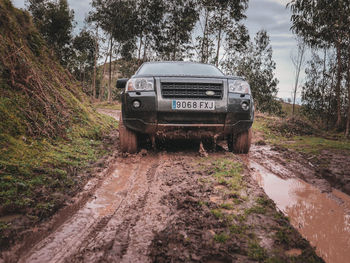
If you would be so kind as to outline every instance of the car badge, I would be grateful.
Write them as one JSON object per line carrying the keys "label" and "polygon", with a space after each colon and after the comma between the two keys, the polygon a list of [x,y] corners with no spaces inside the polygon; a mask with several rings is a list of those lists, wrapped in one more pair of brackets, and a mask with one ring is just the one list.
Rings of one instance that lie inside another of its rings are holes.
{"label": "car badge", "polygon": [[215,92],[213,91],[206,91],[206,95],[209,96],[214,96],[215,94]]}

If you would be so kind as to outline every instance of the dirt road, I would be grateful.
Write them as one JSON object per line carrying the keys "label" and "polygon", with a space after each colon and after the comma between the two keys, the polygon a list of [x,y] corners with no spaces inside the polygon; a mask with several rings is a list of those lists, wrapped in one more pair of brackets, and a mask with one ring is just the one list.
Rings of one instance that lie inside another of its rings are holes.
{"label": "dirt road", "polygon": [[[153,153],[142,150],[138,155],[126,156],[118,153],[111,165],[87,185],[83,191],[88,198],[77,205],[69,218],[63,222],[56,219],[57,225],[42,235],[40,242],[23,248],[17,247],[2,256],[4,262],[184,262],[253,262],[276,259],[286,262],[323,262],[315,254],[312,248],[290,224],[266,195],[262,189],[273,199],[279,209],[291,218],[291,222],[313,246],[317,246],[317,252],[328,262],[341,262],[350,257],[348,248],[350,244],[350,198],[339,192],[335,192],[324,182],[314,182],[319,188],[298,179],[303,172],[312,181],[318,178],[311,178],[312,171],[293,162],[286,163],[278,153],[265,146],[254,146],[250,156],[235,156],[227,152],[224,146],[218,147],[216,153],[210,153],[208,158],[199,157],[198,146],[180,146]],[[105,113],[118,118],[120,112],[110,111]],[[323,210],[328,211],[325,215],[318,212]],[[331,223],[336,217],[337,225]],[[332,238],[332,242],[327,242],[328,238]]]}

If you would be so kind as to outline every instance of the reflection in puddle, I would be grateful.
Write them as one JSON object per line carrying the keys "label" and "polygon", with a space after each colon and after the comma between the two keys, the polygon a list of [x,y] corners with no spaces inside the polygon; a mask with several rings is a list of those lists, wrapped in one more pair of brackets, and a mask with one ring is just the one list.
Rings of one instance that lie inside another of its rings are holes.
{"label": "reflection in puddle", "polygon": [[335,190],[330,194],[322,193],[316,188],[298,179],[283,179],[270,172],[259,164],[251,161],[250,166],[254,168],[253,175],[261,187],[263,187],[266,193],[276,204],[279,209],[290,218],[292,224],[305,238],[309,240],[312,246],[316,246],[317,253],[327,262],[332,263],[340,263],[349,262],[350,256],[350,197],[345,194]]}

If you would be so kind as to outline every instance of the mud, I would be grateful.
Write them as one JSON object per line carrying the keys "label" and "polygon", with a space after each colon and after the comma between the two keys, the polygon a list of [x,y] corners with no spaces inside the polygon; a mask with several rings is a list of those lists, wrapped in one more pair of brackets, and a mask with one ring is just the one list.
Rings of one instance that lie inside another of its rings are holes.
{"label": "mud", "polygon": [[[78,195],[73,199],[51,220],[42,226],[31,229],[25,242],[19,242],[12,250],[1,255],[0,262],[261,262],[324,262],[315,253],[312,247],[298,232],[308,239],[318,249],[318,253],[330,263],[333,255],[348,255],[345,249],[349,227],[347,195],[334,190],[328,181],[315,176],[315,169],[312,165],[304,166],[297,160],[286,160],[280,151],[275,151],[266,145],[254,146],[249,156],[244,155],[238,156],[227,152],[226,146],[221,145],[210,150],[198,142],[188,142],[170,141],[160,147],[158,151],[144,150],[135,155],[120,155],[117,148],[108,162],[101,162],[101,167],[94,170],[95,175]],[[235,188],[230,188],[228,182],[235,179],[227,175],[222,182],[214,176],[217,167],[213,166],[216,160],[234,161],[241,164],[241,183]],[[336,218],[337,232],[332,232],[329,221],[323,225],[322,218],[332,218]],[[292,178],[297,181],[298,188],[292,197],[288,195]],[[324,248],[322,238],[329,236],[335,245],[330,249]],[[277,184],[272,194],[265,183],[271,174],[272,184]],[[98,110],[118,119],[120,112],[112,110]],[[291,217],[291,224],[285,216],[282,212]],[[268,198],[265,192],[274,200],[277,206]],[[323,204],[328,206],[319,206],[318,201]],[[306,183],[296,178],[303,178]],[[321,214],[320,209],[327,209]],[[316,242],[311,238],[317,236]],[[296,220],[301,218],[305,221]]]}
{"label": "mud", "polygon": [[[252,175],[263,188],[270,198],[274,200],[280,210],[290,218],[292,224],[311,244],[317,248],[317,252],[326,262],[339,263],[347,262],[350,257],[350,197],[342,192],[332,188],[328,181],[317,175],[317,168],[312,169],[312,165],[307,166],[303,166],[292,161],[287,164],[283,162],[280,153],[272,151],[270,147],[266,146],[255,146],[252,152],[252,156],[247,161],[252,170]],[[305,180],[311,183],[307,183],[303,180]]]}
{"label": "mud", "polygon": [[119,121],[121,115],[121,111],[117,110],[109,109],[97,109],[98,112],[102,114],[108,115],[114,118],[118,121]]}
{"label": "mud", "polygon": [[[6,239],[5,245],[0,245],[0,260],[7,259],[4,261],[16,262],[16,258],[21,254],[33,246],[33,244],[39,241],[56,229],[76,212],[83,204],[87,202],[90,197],[92,192],[99,187],[104,177],[108,172],[118,153],[112,150],[117,148],[118,131],[112,131],[109,135],[104,135],[101,147],[104,151],[112,153],[103,157],[94,163],[91,163],[86,167],[79,170],[73,169],[69,172],[73,172],[77,184],[74,188],[62,193],[56,193],[52,195],[55,198],[56,208],[40,218],[28,214],[12,215],[0,218],[0,223],[5,222],[12,227],[2,232],[2,238]],[[48,195],[52,194],[52,189],[45,189],[41,198],[45,199]]]}

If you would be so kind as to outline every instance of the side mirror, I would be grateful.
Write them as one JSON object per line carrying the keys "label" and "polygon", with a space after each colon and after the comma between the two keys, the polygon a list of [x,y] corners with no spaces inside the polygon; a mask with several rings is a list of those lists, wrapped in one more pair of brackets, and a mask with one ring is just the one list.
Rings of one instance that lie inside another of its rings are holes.
{"label": "side mirror", "polygon": [[125,78],[121,78],[123,79],[118,79],[116,84],[116,88],[119,89],[125,89],[126,84],[129,79]]}

